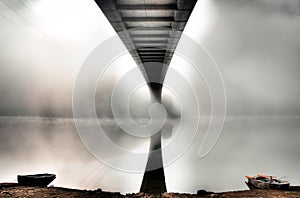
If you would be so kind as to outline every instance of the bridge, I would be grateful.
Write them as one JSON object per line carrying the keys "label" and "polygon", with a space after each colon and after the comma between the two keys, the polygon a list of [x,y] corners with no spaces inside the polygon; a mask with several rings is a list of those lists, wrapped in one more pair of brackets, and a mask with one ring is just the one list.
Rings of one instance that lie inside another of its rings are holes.
{"label": "bridge", "polygon": [[[121,39],[138,66],[147,82],[149,87],[153,94],[156,101],[161,103],[161,92],[165,76],[169,65],[179,40],[197,0],[95,0],[95,1]],[[151,137],[148,160],[140,191],[144,192],[159,193],[167,191],[165,181],[162,155],[161,151],[154,154],[150,151],[161,150],[161,131]],[[159,164],[161,168],[154,170],[150,168],[152,163]]]}

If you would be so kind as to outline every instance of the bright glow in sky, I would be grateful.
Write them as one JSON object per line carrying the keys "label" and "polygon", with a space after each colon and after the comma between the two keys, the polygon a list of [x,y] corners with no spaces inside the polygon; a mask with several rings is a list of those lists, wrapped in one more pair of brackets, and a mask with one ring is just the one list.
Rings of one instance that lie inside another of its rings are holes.
{"label": "bright glow in sky", "polygon": [[99,10],[96,10],[93,1],[82,1],[66,0],[62,1],[56,0],[44,0],[34,4],[32,9],[37,15],[35,19],[38,24],[43,32],[45,32],[50,35],[56,37],[64,37],[64,39],[68,39],[74,35],[74,32],[83,32],[87,31],[83,28],[78,28],[78,25],[85,24],[89,27],[95,25],[95,21],[87,20],[88,19],[97,17],[99,14]]}
{"label": "bright glow in sky", "polygon": [[198,16],[196,17],[190,17],[189,21],[186,26],[184,32],[186,35],[196,40],[201,43],[203,42],[210,32],[215,24],[216,17],[216,13],[217,11],[215,6],[215,2],[211,0],[200,0],[194,8],[193,13]]}

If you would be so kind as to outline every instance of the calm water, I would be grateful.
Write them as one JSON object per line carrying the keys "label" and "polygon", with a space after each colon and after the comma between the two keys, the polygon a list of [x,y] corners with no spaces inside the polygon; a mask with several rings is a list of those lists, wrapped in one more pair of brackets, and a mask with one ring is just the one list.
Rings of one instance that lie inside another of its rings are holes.
{"label": "calm water", "polygon": [[[201,119],[200,131],[191,145],[181,158],[165,168],[166,179],[168,191],[185,192],[195,193],[197,189],[205,189],[215,191],[246,189],[244,175],[250,175],[258,173],[272,174],[280,177],[284,176],[294,185],[300,185],[300,173],[299,169],[300,159],[300,117],[227,117],[223,132],[216,147],[203,159],[198,158],[198,152],[203,133],[209,121],[205,118]],[[61,186],[77,188],[86,188],[90,189],[101,188],[105,190],[127,192],[138,192],[143,175],[117,171],[98,162],[87,150],[81,142],[72,119],[56,119],[21,117],[1,117],[0,122],[0,182],[9,182],[16,181],[16,174],[24,174],[48,172],[57,174],[57,179],[52,183],[56,186]],[[146,151],[149,139],[130,139],[111,121],[105,121],[104,125],[108,135],[116,144],[134,152]],[[176,124],[166,126],[163,144],[170,142],[175,133],[171,131],[176,129]]]}

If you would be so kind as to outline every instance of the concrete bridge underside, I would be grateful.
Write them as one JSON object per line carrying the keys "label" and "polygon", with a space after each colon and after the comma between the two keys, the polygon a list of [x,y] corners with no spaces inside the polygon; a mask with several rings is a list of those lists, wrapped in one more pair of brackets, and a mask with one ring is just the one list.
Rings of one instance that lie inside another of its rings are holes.
{"label": "concrete bridge underside", "polygon": [[[198,0],[95,0],[95,1],[120,37],[140,69],[148,84],[150,89],[153,93],[157,102],[160,102],[163,83],[167,70],[175,49],[191,13],[197,1]],[[161,152],[152,156],[151,151],[161,149],[161,133],[159,132],[151,137],[148,160],[141,188],[141,192],[161,193],[167,191],[166,186]],[[154,170],[150,167],[152,162],[161,163],[161,168]]]}

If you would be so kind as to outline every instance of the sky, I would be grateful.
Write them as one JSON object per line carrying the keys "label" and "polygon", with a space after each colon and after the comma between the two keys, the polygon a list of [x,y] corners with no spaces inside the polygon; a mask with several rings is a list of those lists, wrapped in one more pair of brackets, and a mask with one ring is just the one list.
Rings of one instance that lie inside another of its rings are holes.
{"label": "sky", "polygon": [[95,47],[106,39],[115,34],[106,19],[93,1],[55,1],[51,1],[44,0],[40,1],[1,1],[1,31],[0,35],[1,49],[1,89],[1,102],[0,115],[7,116],[49,116],[68,117],[72,116],[72,112],[71,108],[73,85],[78,71],[85,58]]}
{"label": "sky", "polygon": [[[299,16],[299,0],[276,0],[272,1],[264,0],[245,0],[241,1],[229,0],[224,1],[212,0],[203,0],[198,2],[186,28],[184,34],[192,38],[199,44],[208,50],[220,69],[225,84],[227,96],[227,115],[299,115],[300,107],[298,98],[300,93],[299,82],[299,51],[300,41],[298,32],[300,27]],[[1,28],[0,37],[1,46],[0,63],[1,76],[0,81],[0,116],[49,116],[68,117],[72,116],[71,100],[73,87],[77,72],[89,53],[104,40],[113,36],[115,32],[94,2],[80,0],[72,2],[72,7],[69,0],[12,1],[4,0],[0,2],[1,9],[0,24]],[[127,64],[121,68],[131,68],[136,66],[128,55],[118,63]],[[113,80],[107,83],[107,90],[118,78],[117,72],[113,72],[117,76],[108,78]],[[170,66],[175,68],[181,62],[175,57]],[[194,86],[201,84],[195,80]],[[105,105],[99,103],[100,109]]]}
{"label": "sky", "polygon": [[[245,187],[241,177],[246,174],[255,174],[259,172],[269,172],[282,176],[287,175],[292,182],[300,184],[298,167],[299,161],[299,144],[300,86],[300,55],[300,0],[198,0],[184,33],[208,51],[220,70],[226,90],[227,102],[227,118],[220,141],[205,160],[198,157],[199,145],[203,137],[203,133],[198,134],[187,152],[173,164],[165,168],[168,190],[184,192],[194,192],[200,188],[218,191]],[[77,74],[81,66],[95,47],[116,34],[103,14],[93,0],[0,0],[0,116],[72,117],[72,93]],[[59,184],[72,187],[98,187],[71,183],[84,180],[80,175],[86,175],[87,181],[100,179],[96,175],[88,176],[95,167],[102,171],[105,166],[95,163],[79,143],[72,121],[46,120],[46,124],[40,124],[40,120],[20,121],[25,127],[2,117],[0,128],[2,169],[9,178],[17,173],[28,171],[34,162],[41,166],[35,170],[53,170],[61,176],[57,178]],[[115,61],[103,79],[105,86],[96,88],[96,108],[105,118],[112,118],[109,95],[115,83],[128,71],[137,67],[128,53]],[[195,75],[187,69],[188,63],[175,54],[169,68],[179,71],[192,84],[200,101],[203,113],[209,115],[210,111],[210,98],[204,79]],[[141,180],[142,176],[110,170],[99,184],[103,189],[130,192],[138,191],[139,186],[135,184]],[[146,90],[142,87],[133,94],[131,114],[139,118],[148,113],[149,97],[145,97]],[[180,104],[167,88],[163,96],[163,103],[169,112],[178,115]],[[118,136],[113,139],[117,142],[133,149],[126,139]],[[206,131],[208,124],[205,117],[200,127],[200,131]],[[276,144],[276,148],[265,148],[265,142]],[[119,127],[109,126],[113,132],[118,131]],[[15,165],[16,159],[20,160],[21,168]],[[70,141],[60,144],[62,137]],[[140,147],[145,150],[145,146],[141,143]],[[123,182],[129,183],[125,188]],[[49,167],[54,163],[56,168]],[[284,171],[282,167],[290,167]],[[100,181],[90,181],[95,184]],[[165,138],[163,143],[169,140]],[[191,49],[192,53],[198,54]]]}
{"label": "sky", "polygon": [[185,30],[187,35],[189,35],[208,49],[218,65],[223,76],[226,89],[228,104],[227,115],[299,115],[299,109],[300,105],[298,100],[300,91],[298,74],[300,70],[299,65],[299,51],[300,41],[299,37],[300,19],[299,15],[300,7],[300,1],[295,0],[279,1],[281,0],[269,1],[261,0],[243,1],[227,0],[225,1],[217,0],[215,1],[198,1],[196,8]]}

